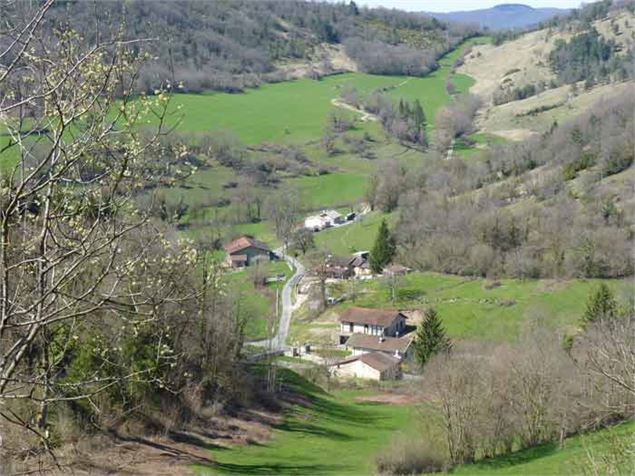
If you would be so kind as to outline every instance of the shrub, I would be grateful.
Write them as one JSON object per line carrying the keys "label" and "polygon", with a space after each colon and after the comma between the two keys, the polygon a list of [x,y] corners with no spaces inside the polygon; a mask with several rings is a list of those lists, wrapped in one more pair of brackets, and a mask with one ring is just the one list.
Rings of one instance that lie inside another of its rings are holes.
{"label": "shrub", "polygon": [[376,466],[378,474],[395,475],[405,475],[438,472],[444,471],[448,466],[448,459],[444,450],[439,443],[435,439],[429,438],[413,441],[404,437],[399,437],[394,439],[389,448],[380,453],[376,458]]}

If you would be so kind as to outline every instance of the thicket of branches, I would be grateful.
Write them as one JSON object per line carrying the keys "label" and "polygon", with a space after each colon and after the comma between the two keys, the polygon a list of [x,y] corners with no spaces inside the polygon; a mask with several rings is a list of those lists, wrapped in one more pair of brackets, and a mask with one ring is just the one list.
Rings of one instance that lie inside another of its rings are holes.
{"label": "thicket of branches", "polygon": [[152,219],[149,212],[135,207],[136,199],[161,184],[174,183],[191,171],[191,156],[174,143],[167,150],[162,140],[170,131],[165,125],[170,96],[166,88],[149,97],[135,94],[136,76],[145,58],[144,41],[113,32],[93,44],[71,30],[46,31],[44,25],[53,3],[49,1],[36,3],[18,2],[3,15],[0,62],[0,115],[3,119],[0,179],[0,427],[2,468],[9,470],[12,456],[33,469],[36,460],[64,441],[69,425],[80,429],[79,433],[114,429],[136,422],[154,429],[185,425],[205,408],[215,408],[228,400],[240,405],[243,369],[239,364],[245,325],[254,313],[238,296],[228,295],[221,282],[221,269],[188,242],[180,241],[172,228]]}
{"label": "thicket of branches", "polygon": [[[635,413],[635,389],[632,382],[635,371],[635,358],[630,343],[635,337],[635,319],[630,308],[626,314],[596,320],[574,339],[571,347],[564,348],[561,339],[539,318],[526,330],[517,344],[495,346],[473,343],[458,343],[451,352],[438,354],[427,363],[424,372],[424,392],[434,402],[423,412],[428,428],[420,439],[404,443],[406,450],[381,454],[378,459],[378,470],[390,474],[407,474],[448,470],[452,467],[506,454],[545,443],[563,444],[566,437],[612,425],[631,418]],[[629,467],[632,454],[629,449],[615,446],[611,449],[619,453],[613,462],[598,474],[613,474],[620,467]],[[581,460],[576,471],[582,471],[586,463]]]}

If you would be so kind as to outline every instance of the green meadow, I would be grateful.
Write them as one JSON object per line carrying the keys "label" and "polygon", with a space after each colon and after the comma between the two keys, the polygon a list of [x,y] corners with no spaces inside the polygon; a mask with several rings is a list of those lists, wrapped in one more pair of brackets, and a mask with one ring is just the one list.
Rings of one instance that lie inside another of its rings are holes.
{"label": "green meadow", "polygon": [[[388,450],[396,436],[401,440],[432,436],[426,423],[426,406],[422,404],[387,404],[365,401],[358,399],[391,390],[389,386],[351,390],[338,390],[327,392],[291,371],[281,369],[281,379],[287,386],[300,394],[304,403],[295,403],[290,406],[282,421],[274,426],[270,439],[260,443],[233,447],[215,447],[210,450],[214,465],[195,467],[195,475],[245,474],[250,475],[367,475],[376,473],[375,460],[378,453]],[[607,456],[612,442],[618,441],[627,446],[632,439],[635,429],[634,423],[627,423],[599,431],[565,439],[561,448],[555,444],[541,445],[470,465],[461,466],[452,470],[451,474],[482,475],[506,475],[533,474],[537,475],[580,474],[588,467],[588,454]],[[622,474],[629,474],[628,462],[625,461]]]}
{"label": "green meadow", "polygon": [[315,243],[318,248],[329,252],[337,256],[347,256],[357,251],[369,251],[373,246],[376,236],[378,230],[382,220],[386,219],[387,222],[390,226],[396,219],[396,215],[384,214],[377,212],[372,212],[363,216],[358,222],[342,227],[324,230],[315,234]]}
{"label": "green meadow", "polygon": [[[386,280],[379,278],[357,284],[354,298],[347,300],[316,320],[307,320],[299,316],[292,326],[292,337],[299,341],[312,341],[312,331],[336,330],[337,325],[329,316],[353,305],[374,308],[422,309],[433,307],[437,310],[450,337],[461,340],[476,340],[492,342],[512,342],[519,338],[531,323],[537,320],[556,331],[566,332],[575,330],[584,311],[589,294],[601,280],[526,280],[504,279],[497,281],[431,273],[414,272],[397,280],[394,293]],[[606,281],[620,299],[624,299],[628,296],[633,284],[632,280]],[[332,290],[334,297],[341,293],[350,293],[350,289],[339,289],[335,286]]]}
{"label": "green meadow", "polygon": [[[632,457],[624,459],[623,455],[613,455],[615,442],[626,447],[631,446],[635,435],[635,424],[631,421],[613,427],[590,433],[579,435],[566,439],[561,447],[554,443],[541,445],[475,464],[463,466],[455,469],[451,474],[480,476],[491,475],[539,475],[543,476],[581,474],[617,474],[626,475],[633,474],[633,464]],[[619,472],[611,472],[605,464],[607,459],[612,459]],[[591,469],[589,455],[594,455],[596,467]]]}
{"label": "green meadow", "polygon": [[[348,73],[328,76],[319,80],[303,79],[263,85],[240,94],[218,93],[194,94],[175,94],[172,99],[172,106],[180,109],[181,113],[175,113],[173,120],[180,118],[178,130],[186,132],[208,132],[218,130],[231,130],[247,144],[298,142],[302,143],[316,139],[322,135],[327,117],[334,108],[330,101],[340,96],[343,88],[353,85],[363,96],[381,88],[397,100],[401,98],[411,101],[419,99],[430,121],[451,98],[446,92],[445,83],[451,72],[452,66],[464,49],[474,44],[490,41],[486,36],[469,40],[439,60],[439,69],[424,77],[387,76],[358,73]],[[458,93],[466,93],[474,82],[470,77],[458,74],[451,74]]]}

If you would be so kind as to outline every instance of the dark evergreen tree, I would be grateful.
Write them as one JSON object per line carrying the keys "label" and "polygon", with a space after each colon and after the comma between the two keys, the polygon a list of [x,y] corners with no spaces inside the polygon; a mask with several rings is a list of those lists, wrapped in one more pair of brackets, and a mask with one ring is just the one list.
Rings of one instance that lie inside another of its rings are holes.
{"label": "dark evergreen tree", "polygon": [[595,291],[590,295],[585,312],[583,316],[583,323],[584,325],[604,319],[611,319],[617,316],[618,312],[618,308],[617,303],[610,289],[605,283],[601,283]]}
{"label": "dark evergreen tree", "polygon": [[381,273],[384,267],[390,263],[396,251],[395,241],[389,229],[385,220],[383,220],[381,224],[373,247],[370,256],[369,263],[371,268],[374,273]]}
{"label": "dark evergreen tree", "polygon": [[448,352],[451,348],[451,343],[447,336],[440,320],[438,314],[434,308],[430,308],[425,312],[424,319],[417,329],[415,338],[413,344],[416,359],[418,364],[423,367],[432,356],[440,352]]}
{"label": "dark evergreen tree", "polygon": [[419,99],[415,100],[413,113],[414,115],[414,119],[418,125],[419,125],[423,128],[425,128],[426,124],[426,119],[424,111],[419,100],[417,100]]}

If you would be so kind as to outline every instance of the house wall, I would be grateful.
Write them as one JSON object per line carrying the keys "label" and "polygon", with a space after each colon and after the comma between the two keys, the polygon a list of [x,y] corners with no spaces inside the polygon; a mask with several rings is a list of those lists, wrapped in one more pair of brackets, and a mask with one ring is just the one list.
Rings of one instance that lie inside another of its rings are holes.
{"label": "house wall", "polygon": [[355,361],[341,365],[333,369],[333,371],[336,377],[345,378],[355,378],[375,380],[381,380],[381,373],[377,370],[358,360]]}
{"label": "house wall", "polygon": [[403,335],[406,327],[405,324],[405,319],[400,314],[391,324],[391,325],[384,330],[384,335],[388,336],[393,337],[397,336],[397,331],[401,337]]}
{"label": "house wall", "polygon": [[350,350],[353,356],[357,356],[365,353],[378,352],[382,352],[388,355],[399,358],[405,360],[410,358],[412,353],[411,348],[413,346],[409,346],[404,353],[392,351],[384,351],[373,349],[368,349],[360,347],[347,347],[347,350]]}
{"label": "house wall", "polygon": [[255,261],[262,259],[268,261],[270,258],[270,253],[261,249],[253,247],[243,249],[238,252],[234,254],[245,255],[247,256],[247,264],[250,265]]}
{"label": "house wall", "polygon": [[347,334],[358,333],[372,335],[381,336],[383,332],[383,328],[381,326],[377,326],[360,324],[353,324],[352,331],[349,323],[340,323],[340,332],[343,334]]}
{"label": "house wall", "polygon": [[405,319],[401,316],[397,317],[389,327],[385,328],[379,326],[359,324],[353,324],[352,331],[350,327],[350,323],[340,323],[340,334],[346,334],[359,333],[363,334],[381,336],[381,335],[395,337],[398,331],[400,336],[404,334],[405,328]]}
{"label": "house wall", "polygon": [[316,229],[320,230],[324,228],[325,227],[325,223],[324,222],[321,218],[317,217],[310,217],[304,220],[305,228],[313,230]]}

